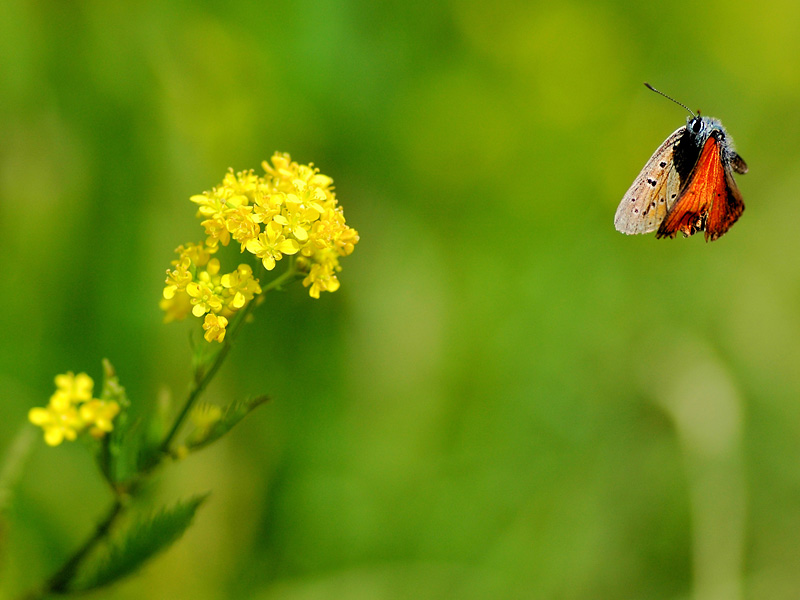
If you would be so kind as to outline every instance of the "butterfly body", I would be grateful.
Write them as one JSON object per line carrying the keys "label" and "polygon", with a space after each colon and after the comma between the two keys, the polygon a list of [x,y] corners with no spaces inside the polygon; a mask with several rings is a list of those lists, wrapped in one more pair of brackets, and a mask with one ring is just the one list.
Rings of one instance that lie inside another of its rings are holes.
{"label": "butterfly body", "polygon": [[713,118],[695,115],[687,119],[687,124],[673,132],[655,152],[620,202],[615,217],[615,229],[626,234],[638,234],[656,231],[656,238],[673,237],[679,232],[687,237],[704,230],[706,241],[713,241],[728,231],[744,211],[744,203],[733,177],[733,171],[742,174],[748,171],[745,162],[736,152],[731,139],[720,122]]}

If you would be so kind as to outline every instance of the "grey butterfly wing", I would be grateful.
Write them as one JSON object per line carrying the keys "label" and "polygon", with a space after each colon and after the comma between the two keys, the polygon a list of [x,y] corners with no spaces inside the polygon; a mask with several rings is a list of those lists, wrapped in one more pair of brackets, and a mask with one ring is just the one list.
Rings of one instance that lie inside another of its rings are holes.
{"label": "grey butterfly wing", "polygon": [[680,179],[674,164],[673,155],[675,145],[685,130],[684,126],[678,129],[665,140],[648,161],[622,199],[615,214],[615,226],[617,230],[628,235],[650,233],[658,228],[679,195],[680,187]]}

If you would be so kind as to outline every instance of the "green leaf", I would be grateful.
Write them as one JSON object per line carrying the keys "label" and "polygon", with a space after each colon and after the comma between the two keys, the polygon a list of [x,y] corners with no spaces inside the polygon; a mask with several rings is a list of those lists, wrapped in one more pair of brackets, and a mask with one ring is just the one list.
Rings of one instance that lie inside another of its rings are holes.
{"label": "green leaf", "polygon": [[[204,426],[198,426],[187,438],[186,445],[189,450],[196,450],[206,446],[215,441],[228,432],[246,416],[256,408],[270,399],[266,396],[260,396],[235,402],[227,406],[219,418]],[[208,412],[212,405],[200,404],[194,409],[199,413]]]}
{"label": "green leaf", "polygon": [[207,497],[207,494],[179,502],[171,508],[165,508],[148,518],[139,520],[129,525],[125,531],[116,536],[116,541],[110,543],[107,550],[89,565],[82,569],[69,586],[70,591],[85,591],[102,587],[117,581],[133,573],[157,553],[166,549],[179,539],[191,523],[197,509]]}

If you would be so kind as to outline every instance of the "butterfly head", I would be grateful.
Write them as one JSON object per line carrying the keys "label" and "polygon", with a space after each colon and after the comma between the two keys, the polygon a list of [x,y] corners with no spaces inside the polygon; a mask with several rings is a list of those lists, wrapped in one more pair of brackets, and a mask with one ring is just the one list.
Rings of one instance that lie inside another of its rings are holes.
{"label": "butterfly head", "polygon": [[718,141],[722,141],[726,139],[727,133],[719,120],[710,117],[706,117],[698,115],[687,118],[687,123],[686,128],[690,135],[696,142],[697,144],[701,145],[711,136],[715,137]]}
{"label": "butterfly head", "polygon": [[736,152],[732,140],[719,120],[714,118],[702,116],[698,115],[687,118],[686,136],[698,154],[709,138],[713,137],[721,147],[721,157],[724,162],[731,163],[735,171],[743,174],[747,169],[746,165]]}
{"label": "butterfly head", "polygon": [[706,124],[707,118],[699,115],[694,116],[687,117],[687,128],[693,135],[699,136],[706,128]]}

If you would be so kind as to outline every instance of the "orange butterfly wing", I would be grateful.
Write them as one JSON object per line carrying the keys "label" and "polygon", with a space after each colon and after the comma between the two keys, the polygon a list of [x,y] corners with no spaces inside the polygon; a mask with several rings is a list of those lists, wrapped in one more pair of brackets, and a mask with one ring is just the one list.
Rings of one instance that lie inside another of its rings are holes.
{"label": "orange butterfly wing", "polygon": [[702,152],[693,170],[689,181],[658,230],[657,237],[674,237],[680,231],[687,237],[705,228],[706,241],[713,241],[726,232],[735,222],[744,211],[744,203],[732,177],[721,161],[720,144],[712,135],[706,142]]}
{"label": "orange butterfly wing", "polygon": [[738,219],[744,211],[744,202],[732,175],[730,168],[724,168],[724,190],[721,196],[714,197],[706,225],[705,239],[712,242],[725,233]]}

